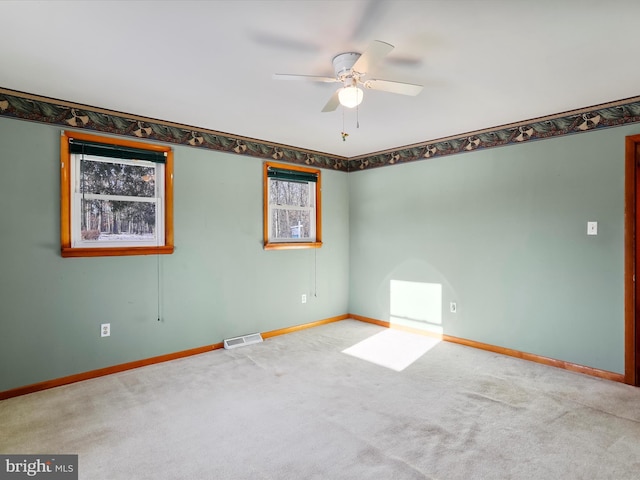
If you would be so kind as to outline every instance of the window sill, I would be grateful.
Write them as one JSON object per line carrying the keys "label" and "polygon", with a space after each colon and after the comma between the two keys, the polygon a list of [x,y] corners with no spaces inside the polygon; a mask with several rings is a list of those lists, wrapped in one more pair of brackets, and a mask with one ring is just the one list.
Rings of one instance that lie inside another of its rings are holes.
{"label": "window sill", "polygon": [[172,254],[174,251],[174,246],[150,247],[134,247],[86,248],[80,248],[62,247],[61,252],[61,256],[66,258],[79,257],[119,256],[146,255],[151,255]]}
{"label": "window sill", "polygon": [[298,249],[319,248],[323,246],[322,242],[306,242],[308,243],[300,242],[282,242],[280,243],[267,243],[263,246],[265,250],[273,250],[294,249]]}

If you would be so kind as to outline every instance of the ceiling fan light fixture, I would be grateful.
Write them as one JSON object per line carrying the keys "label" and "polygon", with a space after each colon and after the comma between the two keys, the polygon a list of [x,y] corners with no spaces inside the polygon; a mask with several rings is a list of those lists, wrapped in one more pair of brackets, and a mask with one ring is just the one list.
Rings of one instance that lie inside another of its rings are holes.
{"label": "ceiling fan light fixture", "polygon": [[339,100],[340,104],[347,108],[354,108],[362,102],[363,98],[363,90],[355,86],[348,86],[340,89],[338,95]]}

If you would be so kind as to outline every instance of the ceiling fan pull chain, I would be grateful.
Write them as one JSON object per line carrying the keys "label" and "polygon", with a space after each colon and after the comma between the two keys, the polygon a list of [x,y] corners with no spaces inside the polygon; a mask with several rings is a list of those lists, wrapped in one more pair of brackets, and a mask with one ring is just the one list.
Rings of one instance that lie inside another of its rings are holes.
{"label": "ceiling fan pull chain", "polygon": [[342,106],[342,120],[343,126],[341,134],[343,142],[346,141],[347,136],[348,138],[348,133],[346,133],[345,128],[345,108],[346,107]]}

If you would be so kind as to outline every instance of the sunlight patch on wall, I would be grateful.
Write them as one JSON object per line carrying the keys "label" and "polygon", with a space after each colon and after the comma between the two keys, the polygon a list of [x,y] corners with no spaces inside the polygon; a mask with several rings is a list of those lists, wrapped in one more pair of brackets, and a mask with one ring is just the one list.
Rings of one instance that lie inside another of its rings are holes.
{"label": "sunlight patch on wall", "polygon": [[440,340],[436,338],[393,329],[387,329],[345,349],[342,353],[400,372],[405,369],[440,342]]}
{"label": "sunlight patch on wall", "polygon": [[402,325],[438,334],[443,334],[442,319],[442,284],[396,280],[391,279],[390,284],[390,324],[395,325]]}

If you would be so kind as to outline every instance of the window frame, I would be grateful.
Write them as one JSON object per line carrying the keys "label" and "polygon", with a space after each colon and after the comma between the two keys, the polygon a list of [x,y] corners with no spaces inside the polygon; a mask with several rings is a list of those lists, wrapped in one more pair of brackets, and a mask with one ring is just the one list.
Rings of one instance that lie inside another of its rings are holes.
{"label": "window frame", "polygon": [[[60,151],[61,173],[60,181],[61,191],[61,257],[127,256],[134,255],[172,254],[174,250],[173,213],[173,151],[170,147],[144,143],[126,139],[98,136],[81,132],[63,131],[61,135]],[[71,139],[145,150],[164,153],[165,155],[163,184],[164,188],[162,215],[161,219],[164,224],[164,237],[162,244],[145,246],[114,246],[112,242],[107,246],[73,246],[72,239],[73,222],[72,221],[74,189],[72,182],[72,164],[73,160],[69,145]]]}
{"label": "window frame", "polygon": [[[264,250],[320,248],[322,245],[322,210],[321,195],[322,191],[321,176],[320,170],[308,167],[266,161],[263,166],[263,224]],[[316,175],[314,203],[315,207],[315,241],[290,241],[290,239],[282,241],[274,241],[269,239],[269,230],[270,214],[271,210],[269,200],[269,194],[270,186],[268,172],[270,168],[304,172]]]}

